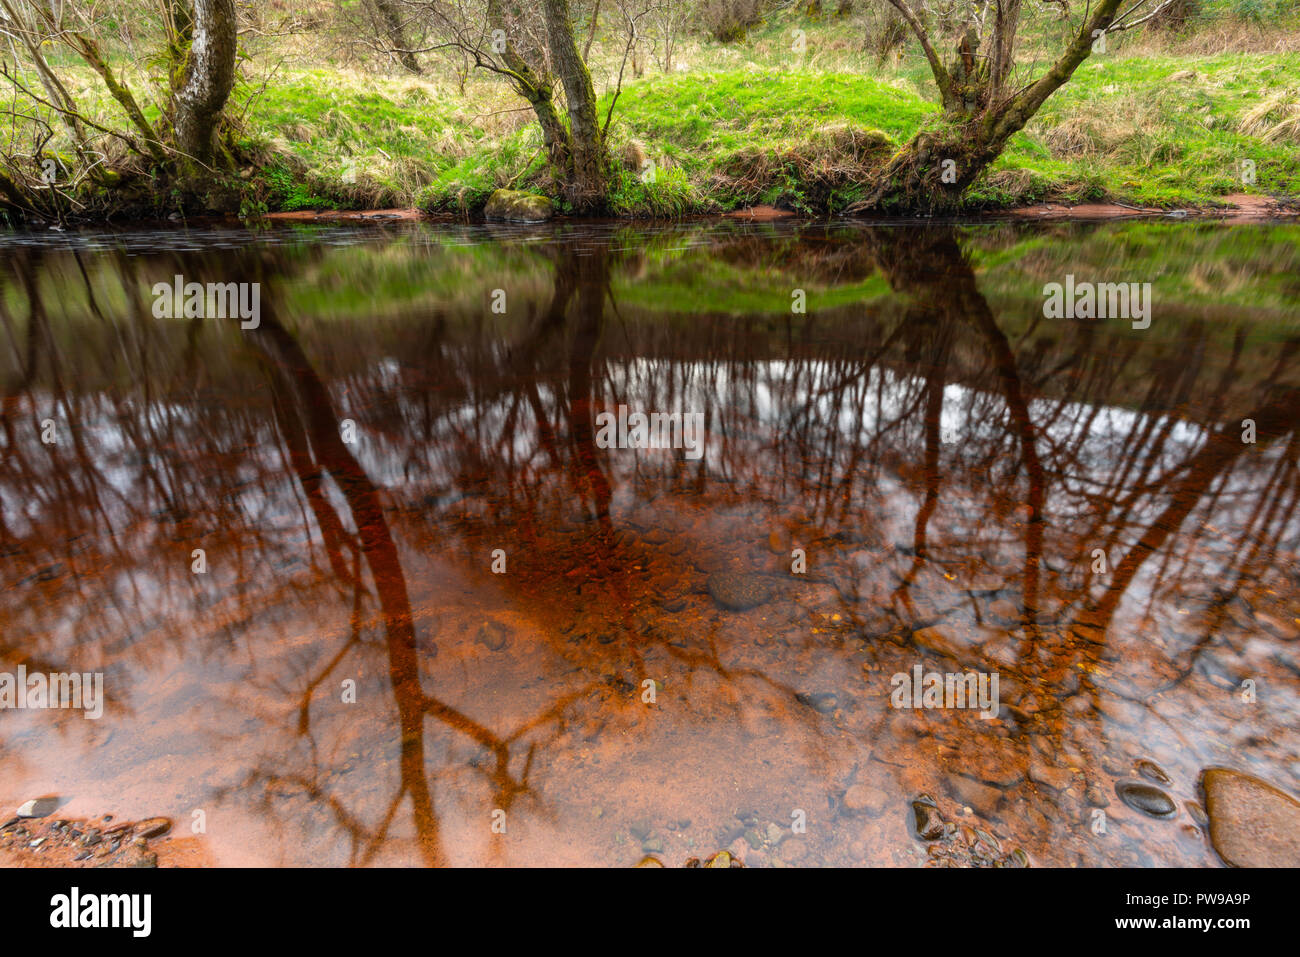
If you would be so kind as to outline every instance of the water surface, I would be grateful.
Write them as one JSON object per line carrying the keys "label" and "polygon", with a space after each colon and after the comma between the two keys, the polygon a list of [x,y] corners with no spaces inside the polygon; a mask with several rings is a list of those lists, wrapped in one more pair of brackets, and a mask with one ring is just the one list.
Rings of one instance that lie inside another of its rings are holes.
{"label": "water surface", "polygon": [[[4,452],[0,464],[0,670],[103,671],[109,703],[98,722],[62,710],[0,714],[0,804],[54,791],[70,798],[61,815],[206,816],[205,842],[217,864],[635,864],[648,852],[674,866],[729,846],[748,864],[918,865],[939,854],[913,836],[909,802],[928,793],[948,820],[977,827],[1041,865],[1218,865],[1194,804],[1203,768],[1230,765],[1295,792],[1300,785],[1297,413],[1300,400],[1300,227],[1131,223],[1039,226],[689,225],[650,229],[598,225],[508,229],[398,225],[9,236],[0,248]],[[1152,283],[1152,322],[1044,318],[1042,287],[1066,279]],[[260,283],[260,322],[155,318],[153,285],[186,281]],[[891,707],[892,676],[926,671],[998,674],[1000,713]],[[702,412],[704,452],[601,447],[600,415],[619,410]],[[1141,779],[1142,760],[1162,768],[1177,813],[1159,820],[1122,803],[1115,783]],[[768,600],[734,611],[716,592],[731,572]]]}

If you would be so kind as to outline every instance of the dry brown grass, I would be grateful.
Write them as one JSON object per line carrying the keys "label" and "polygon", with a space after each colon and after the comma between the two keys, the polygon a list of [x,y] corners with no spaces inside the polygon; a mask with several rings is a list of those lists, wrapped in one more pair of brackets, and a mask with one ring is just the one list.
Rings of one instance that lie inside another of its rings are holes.
{"label": "dry brown grass", "polygon": [[1126,102],[1106,111],[1079,113],[1058,118],[1054,124],[1035,123],[1033,130],[1056,158],[1076,158],[1080,156],[1113,156],[1143,136],[1153,125],[1153,113],[1159,113],[1159,106],[1137,98],[1129,98]]}
{"label": "dry brown grass", "polygon": [[1288,30],[1232,19],[1209,20],[1197,20],[1194,30],[1138,30],[1124,48],[1126,53],[1141,55],[1181,54],[1194,55],[1215,55],[1229,53],[1275,53],[1300,52],[1300,30]]}
{"label": "dry brown grass", "polygon": [[1266,97],[1258,104],[1244,114],[1237,127],[1238,132],[1269,142],[1283,141],[1300,144],[1300,90],[1284,90]]}

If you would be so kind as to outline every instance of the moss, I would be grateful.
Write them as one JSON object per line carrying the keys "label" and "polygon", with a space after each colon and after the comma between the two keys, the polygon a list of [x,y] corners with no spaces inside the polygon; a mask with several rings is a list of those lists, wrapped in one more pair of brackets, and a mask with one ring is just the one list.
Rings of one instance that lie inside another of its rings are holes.
{"label": "moss", "polygon": [[[893,66],[881,67],[851,27],[832,18],[811,21],[792,9],[776,12],[734,46],[685,37],[675,59],[689,71],[627,79],[610,129],[614,157],[635,140],[636,169],[617,163],[609,201],[613,214],[634,217],[674,217],[764,203],[812,214],[841,211],[859,200],[883,150],[900,145],[937,119],[936,91],[923,62],[908,56]],[[1300,197],[1300,117],[1293,94],[1300,53],[1138,53],[1122,38],[1110,54],[1091,58],[1045,105],[966,195],[971,207],[997,207],[1049,200],[1072,203],[1107,199],[1166,208],[1214,204],[1233,191]],[[258,166],[247,187],[247,209],[355,208],[400,205],[465,215],[479,211],[493,190],[506,187],[557,196],[532,113],[503,83],[474,73],[462,89],[428,77],[385,76],[323,67],[279,69],[270,82],[244,85],[231,111],[241,118],[237,152]],[[122,125],[122,108],[92,71],[71,61],[60,65],[83,111],[111,126]],[[1034,19],[1026,25],[1025,56],[1042,65],[1044,49],[1060,41],[1050,20]],[[148,66],[118,59],[111,66],[136,91],[146,88]],[[791,30],[805,31],[807,52],[796,56],[791,47]],[[618,62],[596,61],[591,72],[598,77],[616,74]],[[141,100],[146,120],[157,122],[156,106]],[[65,148],[56,136],[46,151]]]}
{"label": "moss", "polygon": [[[1210,56],[1196,61],[1196,82],[1170,79],[1188,66],[1186,57],[1144,57],[1085,64],[1073,81],[1056,94],[968,194],[968,205],[1001,207],[1049,200],[1076,203],[1107,199],[1165,207],[1211,205],[1230,192],[1257,192],[1290,196],[1300,194],[1300,151],[1289,141],[1240,131],[1243,118],[1259,101],[1260,91],[1278,88],[1300,71],[1300,54]],[[734,72],[651,77],[626,89],[619,101],[616,128],[623,137],[636,140],[659,172],[672,171],[657,189],[625,175],[616,178],[612,207],[620,215],[671,216],[767,202],[809,213],[834,212],[852,204],[871,171],[861,155],[852,176],[833,181],[824,172],[854,157],[850,147],[828,157],[826,129],[837,127],[876,131],[893,143],[903,142],[934,119],[937,106],[892,77],[745,70]],[[483,142],[483,148],[440,177],[426,195],[427,208],[465,209],[469,197],[478,202],[507,179],[497,144]],[[544,176],[523,176],[533,189],[547,190]],[[1242,175],[1244,159],[1254,164],[1255,182]]]}

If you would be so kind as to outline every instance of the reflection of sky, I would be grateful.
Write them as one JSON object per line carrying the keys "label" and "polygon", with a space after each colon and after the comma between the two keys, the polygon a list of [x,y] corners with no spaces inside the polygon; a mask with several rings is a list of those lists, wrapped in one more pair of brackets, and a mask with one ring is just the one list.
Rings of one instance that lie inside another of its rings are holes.
{"label": "reflection of sky", "polygon": [[[112,530],[77,497],[89,491],[68,443],[57,449],[66,472],[36,475],[46,500],[30,499],[10,462],[0,471],[0,497],[7,526],[19,537],[47,536],[43,544],[58,561],[62,516],[75,515],[110,558],[110,567],[91,571],[77,593],[65,589],[34,603],[24,587],[10,590],[9,638],[40,636],[44,654],[74,657],[101,635],[106,648],[129,652],[111,662],[109,691],[135,712],[110,715],[102,725],[120,735],[111,760],[130,754],[136,735],[151,749],[190,755],[241,710],[224,689],[251,674],[278,675],[279,659],[261,656],[274,642],[337,629],[346,612],[334,590],[279,563],[301,558],[305,520],[320,539],[265,402],[216,420],[181,402],[113,404],[102,397],[82,402],[79,436],[108,487],[98,490]],[[757,509],[771,507],[766,491],[793,458],[837,442],[838,468],[850,468],[849,447],[865,448],[898,419],[877,453],[855,467],[921,460],[926,378],[876,366],[835,394],[852,369],[848,363],[771,361],[725,364],[638,359],[599,363],[593,378],[596,397],[591,413],[623,403],[632,411],[709,411],[713,417],[703,467],[716,474],[741,475]],[[425,436],[423,394],[406,390],[397,361],[386,360],[332,388],[336,417],[357,422],[359,442],[351,450],[387,499],[421,504],[419,514],[451,523],[470,449],[488,464],[471,493],[503,488],[509,479],[525,481],[556,497],[568,494],[568,476],[548,462],[530,405],[484,380],[477,398],[439,412]],[[1071,522],[1088,517],[1096,504],[1088,496],[1114,478],[1120,450],[1145,431],[1158,433],[1167,420],[1127,409],[1032,398],[1029,415],[1041,430],[1037,445],[1048,474],[1048,550],[1067,568],[1085,544],[1071,540]],[[1023,498],[1024,486],[998,490],[974,466],[995,450],[998,470],[1023,471],[1007,405],[1000,394],[951,382],[944,387],[941,509],[933,530],[949,554],[987,545],[993,520],[985,518],[996,494]],[[246,620],[237,619],[232,630],[250,646],[214,655],[187,642],[212,637],[227,625],[235,582],[219,551],[208,552],[213,571],[201,582],[188,573],[190,541],[168,544],[163,500],[144,473],[153,465],[179,509],[195,514],[196,533],[246,539],[251,552],[240,556]],[[1223,583],[1207,560],[1258,505],[1263,483],[1283,449],[1241,459],[1201,519],[1222,534],[1199,534],[1195,555],[1179,540],[1180,556],[1201,565],[1190,584],[1207,592]],[[13,781],[49,781],[94,772],[81,738],[52,736],[39,715],[11,723],[30,765]],[[413,596],[464,587],[464,571],[424,553],[400,511],[388,512]],[[908,538],[921,492],[885,464],[875,477],[876,504],[861,503],[864,519]],[[658,466],[666,477],[676,457],[657,451],[602,452],[600,458],[616,484],[615,507],[635,507],[644,476]],[[1208,438],[1204,426],[1175,419],[1151,479],[1173,474]],[[1140,497],[1127,517],[1121,548],[1167,503],[1166,487]],[[566,462],[571,452],[555,386],[538,381],[536,395],[558,433]],[[1158,595],[1162,570],[1153,561],[1132,588],[1135,602],[1151,596],[1168,612],[1176,596]],[[1294,721],[1300,706],[1292,689],[1276,685],[1270,720]],[[24,459],[39,469],[55,462],[33,429],[22,431]],[[1257,635],[1242,648],[1243,661],[1266,662],[1278,650],[1276,641]],[[164,734],[141,727],[143,722],[193,720],[195,714],[208,725]],[[340,490],[327,478],[323,490],[346,526],[353,522]],[[395,409],[395,419],[368,423],[366,410]],[[30,575],[29,557],[10,557],[6,567]],[[1208,743],[1191,743],[1196,760],[1209,760]],[[140,655],[130,655],[126,632],[141,638]],[[158,810],[134,791],[140,814]],[[137,449],[134,434],[163,444]],[[125,565],[106,549],[110,543],[124,550]],[[49,395],[36,394],[35,408],[49,407]],[[230,423],[228,433],[213,431],[213,421]],[[117,419],[119,412],[135,419],[130,429]],[[118,604],[94,606],[110,592]],[[1011,531],[1017,557],[1024,543]]]}
{"label": "reflection of sky", "polygon": [[[768,361],[749,363],[742,377],[728,364],[639,359],[600,365],[595,412],[626,404],[628,411],[709,412],[704,468],[734,470],[741,458],[748,467],[775,468],[790,439],[867,446],[879,430],[905,417],[892,448],[919,459],[922,444],[919,396],[927,385],[925,378],[877,366],[837,393],[847,376],[843,363]],[[167,483],[174,471],[187,487],[230,485],[243,514],[258,523],[296,515],[297,490],[264,481],[267,475],[288,479],[278,432],[263,424],[248,426],[256,441],[246,442],[243,435],[192,435],[206,421],[183,403],[113,404],[104,399],[80,403],[79,440],[107,488],[99,488],[102,503],[116,524],[159,494],[144,476],[147,464]],[[442,410],[427,437],[417,434],[426,414],[420,394],[405,390],[398,361],[389,358],[376,363],[372,376],[355,376],[333,390],[338,420],[356,421],[358,441],[351,449],[375,484],[398,494],[407,486],[449,487],[460,475],[463,436],[491,461],[495,455],[535,469],[543,462],[537,423],[529,407],[507,391]],[[1085,495],[1110,481],[1119,453],[1137,434],[1169,428],[1153,474],[1171,473],[1207,440],[1207,430],[1197,423],[1113,407],[1034,398],[1027,403],[1053,494]],[[940,421],[941,465],[961,470],[963,456],[1001,445],[1013,464],[1020,455],[1002,396],[948,382]],[[1282,452],[1271,448],[1233,470],[1224,496],[1216,502],[1215,521],[1228,522],[1249,502],[1241,497]],[[33,533],[32,517],[41,522],[40,503],[25,496],[15,478],[0,482],[0,502],[7,527],[22,537]],[[397,436],[368,426],[364,413],[349,407],[351,395],[390,395],[403,427]],[[625,474],[637,462],[670,460],[658,450],[621,450],[606,461],[616,474]],[[217,449],[226,463],[238,462],[238,474],[215,473],[213,464],[187,461],[185,449]],[[35,427],[17,432],[28,463],[52,461]],[[62,457],[74,474],[70,426],[62,410],[55,415]],[[140,447],[117,419],[118,409],[132,418],[135,432],[164,443],[164,448]],[[548,382],[535,383],[542,408],[555,417],[559,397]],[[1051,448],[1069,449],[1070,458],[1055,466]],[[185,509],[187,489],[166,489]],[[49,408],[49,395],[35,395],[35,409]],[[723,462],[724,433],[734,461]],[[962,484],[959,473],[945,477],[945,485]],[[564,420],[551,418],[563,437]]]}

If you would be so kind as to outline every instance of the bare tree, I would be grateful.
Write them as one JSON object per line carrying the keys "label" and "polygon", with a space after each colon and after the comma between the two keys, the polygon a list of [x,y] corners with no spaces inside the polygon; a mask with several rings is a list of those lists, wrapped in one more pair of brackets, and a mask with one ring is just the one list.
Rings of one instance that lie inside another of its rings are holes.
{"label": "bare tree", "polygon": [[[599,119],[594,85],[576,36],[569,0],[544,0],[537,8],[503,0],[483,0],[482,4],[422,4],[432,31],[440,40],[428,48],[468,56],[476,67],[500,76],[530,105],[539,123],[550,168],[563,196],[577,212],[601,212],[607,202],[610,172],[606,136],[611,112],[602,125]],[[563,123],[556,100],[556,85],[562,89],[568,124]]]}
{"label": "bare tree", "polygon": [[688,0],[660,0],[651,6],[649,15],[654,39],[656,59],[663,73],[669,73],[673,71],[678,42],[688,27],[692,11]]}
{"label": "bare tree", "polygon": [[943,110],[942,122],[922,129],[884,167],[858,210],[942,210],[956,208],[966,190],[999,155],[1012,135],[1021,130],[1055,91],[1065,84],[1094,51],[1104,49],[1106,34],[1143,24],[1175,0],[1133,0],[1121,14],[1122,0],[1098,0],[1072,21],[1073,36],[1047,72],[1024,85],[1014,78],[1017,39],[1021,24],[1022,0],[991,0],[978,7],[971,5],[956,25],[959,31],[952,60],[945,66],[929,26],[926,6],[905,0],[880,0],[895,8],[917,39],[932,71]]}
{"label": "bare tree", "polygon": [[173,121],[177,146],[189,161],[211,168],[220,119],[234,84],[237,47],[237,26],[234,0],[192,0],[192,33],[175,99],[176,109]]}
{"label": "bare tree", "polygon": [[419,75],[422,71],[415,54],[409,45],[407,24],[400,6],[396,0],[369,0],[369,4],[381,33],[388,46],[388,51],[404,69],[413,74]]}

